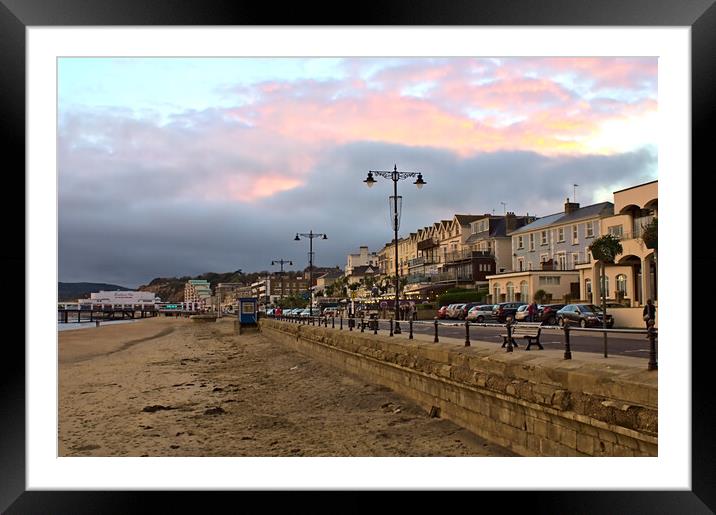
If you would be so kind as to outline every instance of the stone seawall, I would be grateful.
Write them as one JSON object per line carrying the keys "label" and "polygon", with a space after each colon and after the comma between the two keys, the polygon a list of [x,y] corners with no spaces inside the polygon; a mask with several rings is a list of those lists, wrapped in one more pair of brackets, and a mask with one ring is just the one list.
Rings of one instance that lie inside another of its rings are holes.
{"label": "stone seawall", "polygon": [[263,334],[288,345],[296,350],[369,381],[386,386],[480,436],[506,447],[523,456],[657,456],[657,371],[647,371],[644,359],[616,357],[606,359],[581,352],[579,359],[563,360],[557,351],[517,351],[507,354],[498,344],[473,341],[471,347],[464,347],[456,340],[441,339],[437,344],[425,339],[408,340],[406,336],[392,337],[263,319],[260,323]]}

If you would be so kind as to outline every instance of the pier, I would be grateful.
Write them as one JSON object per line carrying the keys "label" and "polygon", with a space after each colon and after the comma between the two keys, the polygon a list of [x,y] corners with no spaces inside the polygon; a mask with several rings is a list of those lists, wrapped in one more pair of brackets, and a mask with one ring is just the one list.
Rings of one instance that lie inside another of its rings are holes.
{"label": "pier", "polygon": [[77,323],[116,320],[139,319],[158,316],[160,312],[165,311],[156,309],[154,305],[92,305],[60,304],[58,307],[58,323]]}

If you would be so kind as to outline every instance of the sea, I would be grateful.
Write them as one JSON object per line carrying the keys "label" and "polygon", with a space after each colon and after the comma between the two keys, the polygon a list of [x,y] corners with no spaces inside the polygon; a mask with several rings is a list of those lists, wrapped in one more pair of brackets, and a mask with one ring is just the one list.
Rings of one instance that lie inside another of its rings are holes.
{"label": "sea", "polygon": [[[78,322],[61,323],[57,322],[57,328],[58,332],[61,331],[81,329],[96,329],[96,322],[88,322],[76,323]],[[100,326],[133,323],[139,321],[139,318],[134,320],[126,320],[104,321],[100,321]]]}

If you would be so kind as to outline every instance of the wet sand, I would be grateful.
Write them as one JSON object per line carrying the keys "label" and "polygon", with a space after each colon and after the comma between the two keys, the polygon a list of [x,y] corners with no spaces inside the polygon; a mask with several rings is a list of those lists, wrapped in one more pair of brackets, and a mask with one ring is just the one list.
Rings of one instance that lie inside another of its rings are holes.
{"label": "wet sand", "polygon": [[514,456],[509,450],[488,442],[446,420],[431,417],[424,409],[384,387],[371,384],[312,360],[259,334],[233,336],[233,319],[221,319],[215,323],[198,323],[191,320],[161,317],[126,324],[59,332],[59,456],[313,456],[409,457],[414,456]]}

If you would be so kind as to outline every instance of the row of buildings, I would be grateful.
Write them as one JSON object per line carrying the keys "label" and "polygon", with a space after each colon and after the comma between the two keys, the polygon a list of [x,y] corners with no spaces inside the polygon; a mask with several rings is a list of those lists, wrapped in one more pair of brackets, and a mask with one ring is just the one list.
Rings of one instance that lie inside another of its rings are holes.
{"label": "row of buildings", "polygon": [[[488,302],[530,301],[538,290],[542,290],[554,301],[566,299],[597,302],[604,288],[608,300],[633,307],[643,305],[647,299],[658,299],[656,251],[646,247],[641,237],[642,231],[658,214],[658,180],[613,192],[614,202],[603,202],[582,207],[579,203],[566,201],[562,210],[540,218],[508,212],[504,215],[484,214],[455,214],[451,219],[441,220],[409,234],[398,241],[398,274],[407,281],[402,293],[409,298],[425,298],[454,287],[486,289]],[[348,254],[345,274],[350,282],[362,281],[368,284],[395,275],[395,243],[389,242],[380,251],[371,253],[367,247],[360,247],[358,254]],[[609,232],[620,239],[623,250],[614,263],[607,266],[604,285],[601,280],[601,263],[594,260],[588,249],[594,239]]]}
{"label": "row of buildings", "polygon": [[[562,300],[598,302],[603,288],[609,301],[633,307],[642,306],[648,298],[658,300],[656,251],[646,246],[641,237],[643,228],[658,216],[658,180],[613,192],[613,201],[583,206],[567,199],[560,211],[543,217],[514,214],[458,214],[417,230],[398,240],[398,273],[403,283],[402,293],[406,298],[425,299],[455,287],[485,290],[487,302],[531,301],[540,289],[554,302]],[[395,272],[395,243],[389,241],[378,252],[370,252],[368,246],[360,246],[358,253],[348,255],[345,269],[314,267],[312,290],[317,295],[338,280],[344,285],[360,284],[359,297],[375,295],[375,285],[381,285],[381,292],[392,298]],[[185,286],[185,302],[199,302],[205,306],[231,306],[240,296],[255,296],[264,304],[272,304],[284,296],[308,296],[308,276],[274,273],[261,278],[249,286],[231,283],[219,284],[213,297],[208,280],[189,280]],[[588,250],[595,238],[608,233],[620,238],[623,250],[614,263],[607,266],[605,282],[601,281],[601,265]]]}

